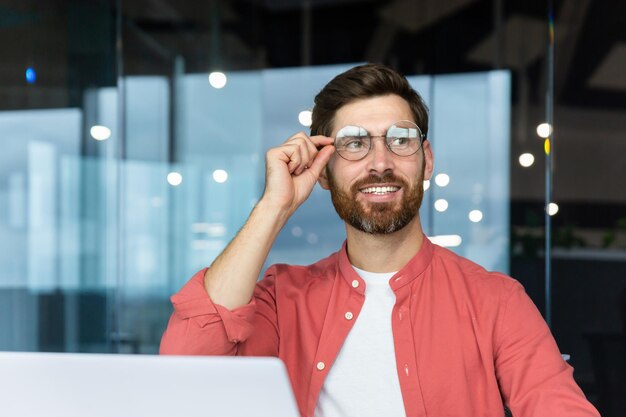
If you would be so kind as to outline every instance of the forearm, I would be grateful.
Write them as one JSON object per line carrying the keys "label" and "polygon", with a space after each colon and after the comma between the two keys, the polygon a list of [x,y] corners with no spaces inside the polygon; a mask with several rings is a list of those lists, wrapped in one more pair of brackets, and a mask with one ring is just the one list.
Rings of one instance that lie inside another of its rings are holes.
{"label": "forearm", "polygon": [[213,263],[205,273],[204,286],[212,301],[231,310],[249,303],[253,293],[256,282],[270,250],[278,234],[288,219],[288,214],[283,210],[278,209],[261,199],[240,231]]}

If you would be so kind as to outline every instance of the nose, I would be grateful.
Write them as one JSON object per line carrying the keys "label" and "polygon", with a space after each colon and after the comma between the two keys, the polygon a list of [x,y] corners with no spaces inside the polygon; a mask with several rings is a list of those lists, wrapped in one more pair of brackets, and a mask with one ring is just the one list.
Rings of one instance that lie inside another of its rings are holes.
{"label": "nose", "polygon": [[372,139],[371,150],[367,156],[368,160],[368,169],[372,172],[376,172],[383,173],[388,170],[393,170],[394,166],[394,156],[390,150],[388,149],[385,141],[385,137],[373,137]]}

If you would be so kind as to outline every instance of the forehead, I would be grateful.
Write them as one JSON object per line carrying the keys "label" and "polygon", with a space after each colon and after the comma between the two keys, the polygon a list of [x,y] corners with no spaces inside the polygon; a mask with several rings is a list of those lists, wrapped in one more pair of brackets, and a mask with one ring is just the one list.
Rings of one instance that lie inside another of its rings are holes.
{"label": "forehead", "polygon": [[384,131],[393,123],[400,120],[408,120],[413,121],[414,117],[407,101],[396,95],[388,95],[356,100],[338,109],[334,119],[332,137],[336,134],[338,130],[347,125],[356,125],[364,127],[369,131]]}

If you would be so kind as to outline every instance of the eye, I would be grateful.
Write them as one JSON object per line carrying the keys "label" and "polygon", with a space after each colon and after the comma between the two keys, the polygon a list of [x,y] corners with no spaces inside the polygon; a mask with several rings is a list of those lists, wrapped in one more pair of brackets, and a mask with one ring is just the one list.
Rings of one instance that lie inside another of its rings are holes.
{"label": "eye", "polygon": [[395,138],[390,138],[389,145],[392,146],[405,146],[409,144],[411,140],[409,138],[403,137],[393,137]]}
{"label": "eye", "polygon": [[351,151],[357,151],[362,149],[367,146],[366,145],[364,139],[365,138],[357,137],[347,137],[343,138],[343,146],[346,150]]}

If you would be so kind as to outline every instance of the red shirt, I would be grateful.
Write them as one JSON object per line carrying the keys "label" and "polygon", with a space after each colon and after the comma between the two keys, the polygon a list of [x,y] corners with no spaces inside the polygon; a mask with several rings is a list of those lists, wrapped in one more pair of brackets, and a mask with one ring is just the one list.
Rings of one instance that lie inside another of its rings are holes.
{"label": "red shirt", "polygon": [[[392,322],[398,375],[407,417],[427,416],[503,416],[503,399],[515,417],[600,416],[573,380],[573,369],[564,361],[544,320],[518,282],[500,273],[488,272],[472,262],[434,244],[424,237],[421,250],[388,281],[396,296],[396,303],[392,313]],[[310,266],[273,265],[257,285],[251,303],[231,311],[213,303],[207,295],[203,282],[205,270],[200,271],[171,299],[175,309],[161,342],[160,354],[277,356],[285,362],[302,417],[313,417],[317,400],[325,378],[363,305],[365,284],[351,266],[344,243],[342,250]]]}

